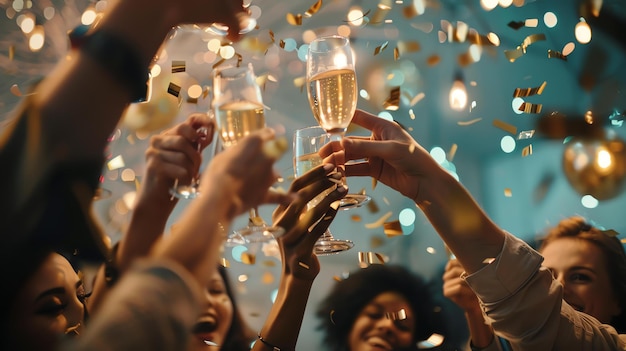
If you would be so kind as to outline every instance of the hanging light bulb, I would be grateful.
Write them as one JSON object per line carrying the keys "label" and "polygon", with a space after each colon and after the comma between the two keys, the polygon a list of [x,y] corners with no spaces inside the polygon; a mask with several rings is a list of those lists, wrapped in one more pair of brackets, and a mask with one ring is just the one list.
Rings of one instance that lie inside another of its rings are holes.
{"label": "hanging light bulb", "polygon": [[457,73],[449,93],[449,99],[450,107],[454,110],[458,111],[462,111],[466,107],[468,98],[466,88],[462,77],[460,73]]}

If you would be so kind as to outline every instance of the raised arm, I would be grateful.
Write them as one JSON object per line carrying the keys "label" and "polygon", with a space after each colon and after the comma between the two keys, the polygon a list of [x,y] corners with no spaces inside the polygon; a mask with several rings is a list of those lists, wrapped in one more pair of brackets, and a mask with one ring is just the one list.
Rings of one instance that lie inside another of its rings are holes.
{"label": "raised arm", "polygon": [[282,269],[278,293],[267,318],[259,334],[259,339],[254,345],[253,350],[257,351],[266,350],[275,350],[275,346],[281,350],[295,350],[310,291],[314,280],[320,271],[320,265],[317,257],[313,252],[313,248],[316,241],[325,231],[333,220],[339,206],[335,202],[345,195],[348,189],[343,186],[339,186],[312,209],[305,210],[307,203],[330,186],[334,186],[341,178],[340,174],[336,172],[328,174],[336,167],[330,164],[326,164],[315,168],[295,180],[290,188],[290,192],[297,192],[298,196],[294,202],[288,206],[279,206],[274,213],[274,224],[286,228],[286,234],[278,239],[282,261]]}

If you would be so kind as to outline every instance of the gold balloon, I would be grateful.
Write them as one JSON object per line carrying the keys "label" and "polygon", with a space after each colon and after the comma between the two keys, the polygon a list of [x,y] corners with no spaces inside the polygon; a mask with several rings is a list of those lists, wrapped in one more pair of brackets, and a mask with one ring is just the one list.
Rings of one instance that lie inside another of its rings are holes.
{"label": "gold balloon", "polygon": [[599,200],[604,200],[612,198],[620,194],[624,187],[626,175],[626,144],[613,133],[608,133],[603,138],[575,137],[566,143],[563,155],[563,168],[566,177],[573,188],[582,195],[590,195]]}

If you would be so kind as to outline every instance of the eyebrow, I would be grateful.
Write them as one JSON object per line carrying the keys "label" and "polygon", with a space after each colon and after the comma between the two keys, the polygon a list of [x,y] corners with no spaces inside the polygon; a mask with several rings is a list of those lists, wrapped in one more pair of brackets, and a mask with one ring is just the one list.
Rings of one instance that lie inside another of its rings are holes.
{"label": "eyebrow", "polygon": [[[66,292],[64,287],[56,287],[47,290],[38,295],[34,302],[36,302],[48,296],[54,295],[63,294]],[[82,286],[84,281],[80,280],[75,284],[75,288],[77,289],[81,286]]]}

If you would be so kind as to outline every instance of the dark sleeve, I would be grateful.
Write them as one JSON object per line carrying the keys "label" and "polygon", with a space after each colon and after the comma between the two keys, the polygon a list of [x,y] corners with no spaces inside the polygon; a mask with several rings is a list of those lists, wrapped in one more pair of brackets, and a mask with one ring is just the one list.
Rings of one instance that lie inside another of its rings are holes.
{"label": "dark sleeve", "polygon": [[154,261],[139,263],[123,276],[111,292],[98,312],[90,321],[85,333],[74,341],[78,342],[62,349],[70,351],[103,350],[127,351],[148,350],[154,351],[163,350],[185,350],[191,334],[191,328],[198,315],[199,305],[196,293],[199,289],[194,280],[184,269],[171,262],[168,263]]}

